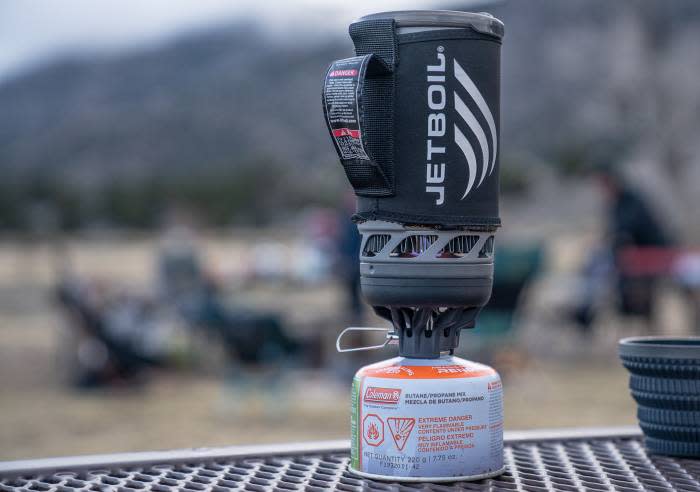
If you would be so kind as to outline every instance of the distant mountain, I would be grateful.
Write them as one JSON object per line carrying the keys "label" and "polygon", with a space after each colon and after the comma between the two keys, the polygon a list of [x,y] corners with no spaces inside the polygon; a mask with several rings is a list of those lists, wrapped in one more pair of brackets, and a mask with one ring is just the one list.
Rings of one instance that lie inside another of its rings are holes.
{"label": "distant mountain", "polygon": [[113,57],[62,60],[0,86],[0,169],[15,175],[31,175],[38,171],[87,183],[115,178],[138,179],[148,176],[223,170],[242,163],[271,160],[308,170],[334,158],[320,108],[320,85],[328,62],[347,53],[350,46],[339,39],[317,46],[287,44],[271,41],[260,30],[240,25],[234,25],[227,29],[191,36],[164,47]]}

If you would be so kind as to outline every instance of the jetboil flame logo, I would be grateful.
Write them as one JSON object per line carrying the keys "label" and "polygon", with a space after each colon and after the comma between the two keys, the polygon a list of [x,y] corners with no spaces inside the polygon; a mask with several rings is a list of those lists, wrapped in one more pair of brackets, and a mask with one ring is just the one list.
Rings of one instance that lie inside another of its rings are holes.
{"label": "jetboil flame logo", "polygon": [[[467,172],[467,182],[461,199],[465,199],[471,191],[481,186],[486,176],[490,176],[495,167],[498,146],[496,128],[492,112],[475,83],[456,59],[452,59],[453,75],[460,85],[453,93],[455,111],[461,119],[453,124],[454,132],[454,141],[466,160]],[[444,162],[433,162],[442,159],[446,150],[445,142],[440,139],[445,137],[447,126],[445,111],[447,104],[447,96],[445,86],[447,64],[443,46],[437,46],[437,64],[427,66],[428,95],[428,120],[426,192],[438,194],[435,200],[436,205],[444,204],[445,193],[444,184],[447,172]],[[478,143],[481,156],[479,161],[471,143],[460,127],[464,122]],[[474,114],[459,93],[464,91],[478,111],[478,116]],[[480,121],[479,116],[487,124],[485,129]]]}

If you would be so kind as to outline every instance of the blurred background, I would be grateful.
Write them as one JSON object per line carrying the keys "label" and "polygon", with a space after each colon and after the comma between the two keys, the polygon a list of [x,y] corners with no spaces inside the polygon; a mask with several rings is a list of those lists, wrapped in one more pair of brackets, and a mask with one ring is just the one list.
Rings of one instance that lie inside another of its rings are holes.
{"label": "blurred background", "polygon": [[502,229],[498,235],[494,294],[475,331],[463,334],[460,355],[494,365],[504,377],[506,429],[635,423],[634,405],[626,390],[626,375],[616,359],[616,339],[633,334],[698,334],[700,307],[700,216],[696,210],[700,186],[700,3],[695,1],[607,0],[464,2],[370,0],[340,3],[315,0],[272,2],[198,0],[0,1],[0,459],[58,455],[307,440],[348,437],[350,377],[360,365],[394,356],[392,349],[353,356],[334,353],[335,336],[349,324],[383,325],[358,298],[355,262],[359,240],[349,219],[354,203],[325,127],[320,104],[321,79],[330,61],[353,54],[347,24],[372,11],[423,8],[489,11],[504,21],[502,97]]}

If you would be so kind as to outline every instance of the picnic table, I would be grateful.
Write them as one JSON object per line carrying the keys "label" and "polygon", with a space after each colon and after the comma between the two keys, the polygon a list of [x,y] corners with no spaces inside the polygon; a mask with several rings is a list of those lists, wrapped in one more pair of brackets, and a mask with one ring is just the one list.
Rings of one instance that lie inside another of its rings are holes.
{"label": "picnic table", "polygon": [[285,490],[407,491],[424,490],[552,491],[637,490],[669,491],[673,490],[700,491],[700,460],[688,459],[649,454],[645,449],[640,431],[637,427],[587,428],[506,432],[504,454],[507,470],[502,476],[474,482],[460,482],[440,484],[385,482],[361,478],[348,470],[349,441],[335,441],[242,447],[188,449],[184,450],[56,458],[21,461],[0,462],[0,492],[26,491],[109,491],[129,492],[144,491],[168,492],[177,490],[225,492],[231,490],[248,490],[252,491]]}

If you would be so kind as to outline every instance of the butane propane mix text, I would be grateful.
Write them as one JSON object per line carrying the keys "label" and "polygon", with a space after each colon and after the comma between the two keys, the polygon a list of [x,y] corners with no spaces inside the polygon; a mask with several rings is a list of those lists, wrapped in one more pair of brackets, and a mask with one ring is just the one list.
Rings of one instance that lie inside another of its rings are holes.
{"label": "butane propane mix text", "polygon": [[351,468],[358,474],[383,479],[450,481],[494,476],[502,471],[502,390],[499,376],[491,367],[453,357],[462,329],[474,327],[478,313],[490,298],[493,278],[494,238],[500,223],[498,211],[500,52],[504,24],[490,15],[444,11],[406,11],[369,15],[352,24],[349,28],[357,56],[333,62],[326,73],[323,91],[323,106],[330,134],[348,179],[358,199],[355,220],[362,235],[360,257],[362,293],[377,314],[390,321],[393,327],[386,341],[398,341],[400,357],[361,368],[353,380],[351,433],[352,437]]}

